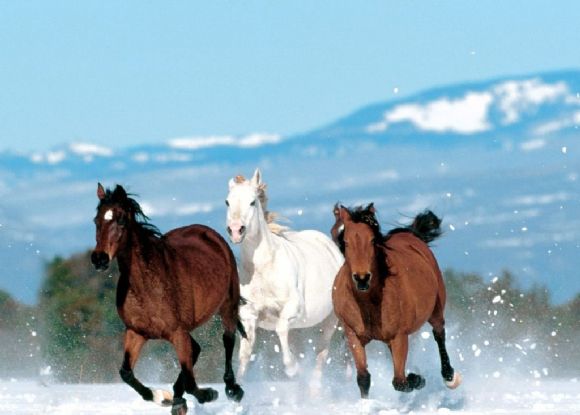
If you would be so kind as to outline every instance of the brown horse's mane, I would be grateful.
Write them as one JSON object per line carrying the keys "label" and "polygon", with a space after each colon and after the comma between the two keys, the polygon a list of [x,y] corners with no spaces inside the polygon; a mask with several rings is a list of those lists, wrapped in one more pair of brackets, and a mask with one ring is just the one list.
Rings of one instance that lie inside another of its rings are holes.
{"label": "brown horse's mane", "polygon": [[109,189],[106,190],[104,196],[100,201],[97,207],[97,211],[106,205],[120,205],[123,210],[128,213],[130,218],[132,218],[138,232],[139,237],[143,239],[154,238],[158,239],[162,237],[161,231],[154,225],[149,222],[149,218],[143,211],[139,203],[132,197],[137,195],[126,193],[122,186],[117,185],[113,191]]}

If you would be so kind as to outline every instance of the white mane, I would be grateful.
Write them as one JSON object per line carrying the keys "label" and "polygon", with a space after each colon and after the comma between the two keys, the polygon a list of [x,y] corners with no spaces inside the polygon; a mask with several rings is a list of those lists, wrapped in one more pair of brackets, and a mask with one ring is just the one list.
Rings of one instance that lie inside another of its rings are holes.
{"label": "white mane", "polygon": [[[281,224],[277,220],[282,217],[276,212],[268,211],[267,207],[268,199],[266,192],[267,184],[262,182],[257,187],[258,196],[266,221],[271,232],[275,234],[280,235],[286,231],[290,230],[290,228]],[[242,175],[238,175],[234,178],[234,182],[237,184],[247,183],[248,184],[251,182]]]}

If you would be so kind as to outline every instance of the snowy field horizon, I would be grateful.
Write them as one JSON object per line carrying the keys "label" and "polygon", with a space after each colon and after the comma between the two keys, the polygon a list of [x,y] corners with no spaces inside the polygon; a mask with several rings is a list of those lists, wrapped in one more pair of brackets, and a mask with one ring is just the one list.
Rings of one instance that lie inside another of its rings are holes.
{"label": "snowy field horizon", "polygon": [[88,142],[74,142],[46,152],[19,153],[6,149],[0,152],[0,235],[1,287],[21,302],[35,304],[42,281],[45,263],[57,255],[65,257],[92,248],[94,237],[93,217],[96,204],[96,182],[110,187],[119,182],[135,194],[154,224],[164,231],[189,223],[205,223],[225,235],[225,199],[228,179],[238,174],[251,175],[256,167],[261,168],[268,188],[270,210],[279,212],[293,229],[317,229],[327,233],[333,221],[331,208],[338,201],[347,205],[375,202],[384,230],[408,221],[418,212],[428,207],[443,217],[444,237],[433,246],[442,268],[477,273],[490,280],[506,269],[513,273],[523,287],[546,285],[555,303],[567,302],[580,292],[580,278],[573,260],[580,252],[580,232],[578,179],[580,162],[580,71],[573,70],[511,77],[440,87],[410,97],[370,105],[318,129],[287,138],[275,133],[173,138],[161,144],[115,149]]}

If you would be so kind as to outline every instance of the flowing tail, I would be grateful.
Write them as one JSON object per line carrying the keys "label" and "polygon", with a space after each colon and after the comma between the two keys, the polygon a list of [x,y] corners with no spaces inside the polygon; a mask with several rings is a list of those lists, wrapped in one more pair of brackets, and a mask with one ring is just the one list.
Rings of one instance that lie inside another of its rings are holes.
{"label": "flowing tail", "polygon": [[417,215],[414,220],[410,225],[393,229],[387,233],[386,238],[398,233],[411,233],[423,241],[428,244],[441,236],[442,230],[440,226],[442,221],[430,210],[425,210]]}
{"label": "flowing tail", "polygon": [[441,225],[442,220],[438,217],[430,210],[427,209],[416,216],[412,224],[407,227],[418,237],[426,243],[429,243],[441,236],[442,232],[440,225]]}
{"label": "flowing tail", "polygon": [[[236,327],[242,338],[247,339],[247,334],[244,326],[240,319],[238,318]],[[246,299],[240,295],[239,300],[239,305],[242,306],[247,304],[248,303]]]}
{"label": "flowing tail", "polygon": [[238,331],[242,337],[242,338],[247,339],[247,334],[244,326],[240,320],[237,321],[237,325],[236,327]]}

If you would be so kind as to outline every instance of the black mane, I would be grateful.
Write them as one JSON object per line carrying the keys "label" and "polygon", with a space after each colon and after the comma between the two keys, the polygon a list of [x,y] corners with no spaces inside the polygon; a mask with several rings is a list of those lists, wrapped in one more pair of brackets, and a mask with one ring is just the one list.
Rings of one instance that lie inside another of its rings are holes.
{"label": "black mane", "polygon": [[122,186],[116,185],[114,190],[107,189],[104,196],[100,201],[97,210],[98,210],[103,206],[117,204],[121,206],[124,211],[128,213],[129,217],[133,220],[135,225],[137,225],[140,234],[145,237],[151,236],[152,237],[160,238],[162,235],[161,231],[154,225],[149,222],[149,217],[145,215],[139,203],[131,196],[136,196],[130,193],[126,193]]}
{"label": "black mane", "polygon": [[384,236],[381,231],[380,225],[376,217],[375,211],[372,203],[366,207],[360,206],[353,208],[346,208],[350,216],[352,221],[356,223],[363,223],[369,226],[372,230],[374,234],[375,239],[375,243],[382,243],[384,240]]}
{"label": "black mane", "polygon": [[[349,214],[353,222],[358,223],[366,223],[373,231],[375,239],[375,243],[382,244],[385,240],[385,238],[381,231],[380,225],[376,217],[375,210],[372,203],[371,203],[365,207],[361,206],[350,208],[343,207]],[[344,232],[344,228],[337,233],[337,239],[340,251],[344,254],[345,253]]]}
{"label": "black mane", "polygon": [[[389,230],[386,234],[382,234],[379,222],[376,217],[376,211],[372,203],[365,207],[361,206],[353,208],[345,208],[350,215],[353,222],[358,223],[365,223],[372,229],[375,237],[375,243],[382,244],[392,236],[399,233],[411,233],[428,244],[441,236],[442,234],[441,224],[442,220],[431,211],[427,209],[416,216],[410,225],[399,227]],[[337,234],[338,245],[343,255],[345,251],[344,238],[344,229]]]}

